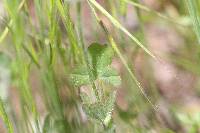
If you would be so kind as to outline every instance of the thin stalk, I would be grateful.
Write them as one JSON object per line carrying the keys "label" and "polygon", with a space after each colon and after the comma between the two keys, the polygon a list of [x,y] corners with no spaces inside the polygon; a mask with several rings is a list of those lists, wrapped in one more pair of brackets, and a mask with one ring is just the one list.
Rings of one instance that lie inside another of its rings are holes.
{"label": "thin stalk", "polygon": [[82,28],[81,23],[82,22],[81,15],[81,4],[79,1],[77,9],[78,11],[78,28],[80,40],[80,43],[82,47],[82,51],[84,54],[83,53],[84,57],[84,63],[86,64],[88,71],[89,75],[90,83],[92,86],[92,88],[95,94],[95,96],[97,99],[97,101],[100,101],[100,97],[98,91],[98,90],[92,78],[93,76],[92,69],[89,64],[88,55],[87,50],[84,43],[82,30],[81,26]]}
{"label": "thin stalk", "polygon": [[65,27],[66,28],[69,41],[72,46],[71,49],[72,47],[72,53],[73,57],[75,60],[75,62],[82,62],[83,53],[82,53],[77,41],[78,40],[76,35],[75,32],[73,23],[70,17],[69,10],[69,5],[67,5],[67,9],[64,8],[64,2],[63,4],[60,0],[56,0],[56,5],[61,16],[63,20]]}
{"label": "thin stalk", "polygon": [[134,36],[123,26],[112,16],[98,3],[94,0],[87,0],[95,7],[110,20],[112,24],[123,32],[129,37],[141,48],[149,55],[153,58],[153,59],[158,60],[155,55],[144,46],[138,39]]}
{"label": "thin stalk", "polygon": [[125,2],[131,5],[132,5],[137,8],[145,11],[151,13],[160,17],[161,18],[166,20],[175,24],[177,24],[181,26],[188,26],[186,25],[185,25],[179,22],[174,20],[174,18],[169,17],[161,13],[149,8],[146,6],[138,3],[137,1],[135,2],[132,0],[122,0]]}
{"label": "thin stalk", "polygon": [[129,67],[125,59],[119,49],[113,38],[109,33],[107,29],[103,23],[98,16],[95,10],[90,4],[89,1],[91,0],[88,0],[88,2],[94,15],[95,15],[97,21],[100,25],[104,31],[107,36],[108,40],[109,41],[111,46],[115,52],[119,57],[126,69],[130,75],[132,79],[136,84],[140,90],[142,94],[147,100],[153,108],[156,111],[158,107],[155,106],[148,97],[143,88],[141,84],[137,79]]}
{"label": "thin stalk", "polygon": [[154,109],[155,110],[157,110],[157,108],[151,101],[148,96],[145,92],[141,84],[137,79],[131,70],[126,62],[125,58],[123,56],[117,46],[114,40],[111,35],[108,34],[107,37],[108,35],[108,39],[112,47],[117,54],[121,60],[123,64],[132,78],[133,79],[140,90],[142,94],[147,100]]}
{"label": "thin stalk", "polygon": [[14,133],[14,129],[12,124],[6,112],[4,104],[1,98],[0,99],[0,116],[5,124],[7,128],[8,133]]}
{"label": "thin stalk", "polygon": [[[8,24],[9,25],[5,28],[0,36],[0,45],[6,37],[9,31],[9,28],[8,27],[11,27],[13,23],[13,20],[11,19]],[[19,12],[22,8],[24,5],[26,0],[22,0],[18,8],[17,12]]]}
{"label": "thin stalk", "polygon": [[[11,28],[12,32],[12,39],[13,41],[16,54],[15,66],[18,73],[17,73],[19,77],[18,78],[17,86],[19,90],[21,101],[23,101],[24,105],[22,106],[27,107],[28,111],[33,114],[34,118],[35,119],[39,119],[38,114],[36,107],[36,106],[31,90],[30,91],[31,87],[29,85],[28,80],[29,82],[29,68],[30,68],[28,63],[24,61],[24,55],[22,51],[21,51],[23,48],[23,42],[26,41],[25,38],[25,30],[22,28],[24,23],[22,17],[19,15],[18,14],[19,8],[17,7],[23,7],[21,6],[25,4],[19,3],[18,5],[18,1],[15,1],[14,4],[10,1],[5,1],[5,5],[10,17],[13,22],[13,24]],[[36,123],[36,130],[38,126]],[[22,110],[24,109],[23,107]],[[26,122],[25,124],[27,124]]]}
{"label": "thin stalk", "polygon": [[200,45],[200,14],[198,9],[200,8],[200,5],[198,5],[197,0],[185,0],[187,6],[189,11],[189,13],[191,17],[193,24],[196,35],[198,39]]}

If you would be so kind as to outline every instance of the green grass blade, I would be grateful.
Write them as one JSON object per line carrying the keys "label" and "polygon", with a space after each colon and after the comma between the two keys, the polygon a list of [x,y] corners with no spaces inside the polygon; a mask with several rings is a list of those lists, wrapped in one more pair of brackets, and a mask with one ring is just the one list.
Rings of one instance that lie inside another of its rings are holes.
{"label": "green grass blade", "polygon": [[124,27],[113,17],[98,3],[94,0],[89,0],[90,3],[95,7],[102,13],[111,21],[114,26],[115,26],[123,32],[129,37],[140,47],[148,54],[153,58],[157,60],[156,56],[141,43],[138,39],[134,36]]}
{"label": "green grass blade", "polygon": [[148,96],[145,92],[144,89],[141,84],[137,79],[131,70],[122,54],[121,53],[118,47],[117,46],[117,45],[112,37],[113,36],[108,35],[108,38],[110,43],[112,47],[119,57],[125,67],[133,80],[133,82],[134,80],[136,84],[140,90],[142,94],[147,100],[154,109],[155,110],[157,110],[157,106],[154,105],[151,101]]}
{"label": "green grass blade", "polygon": [[[38,58],[37,58],[37,55],[36,55],[34,48],[32,46],[30,46],[30,49],[27,48],[25,45],[23,45],[23,48],[25,51],[27,53],[33,63],[35,64],[38,68],[40,68],[40,64],[39,64]],[[31,45],[31,44],[30,44]]]}
{"label": "green grass blade", "polygon": [[161,13],[149,8],[148,7],[136,2],[129,0],[122,0],[125,2],[131,5],[132,5],[137,8],[145,11],[151,13],[160,17],[161,18],[173,23],[176,24],[183,26],[187,26],[186,25],[175,20],[174,19],[174,18],[169,17],[165,15],[164,15]]}
{"label": "green grass blade", "polygon": [[68,7],[69,9],[69,5],[67,5],[67,9],[63,6],[65,6],[64,3],[63,4],[60,0],[56,0],[56,4],[59,12],[63,20],[65,27],[66,28],[69,41],[72,46],[72,50],[73,56],[74,57],[76,61],[78,61],[82,62],[84,60],[82,59],[83,55],[82,50],[81,50],[79,45],[78,44],[77,40],[78,40],[76,35],[75,32],[74,27],[72,21],[70,17],[69,11]]}
{"label": "green grass blade", "polygon": [[97,15],[96,11],[94,9],[90,3],[89,4],[90,6],[92,11],[96,18],[98,22],[102,28],[105,32],[107,36],[111,46],[115,52],[119,57],[126,69],[130,75],[132,79],[136,84],[140,90],[142,94],[147,100],[154,109],[155,110],[159,109],[158,108],[158,107],[153,104],[145,92],[144,89],[141,84],[137,79],[133,72],[132,73],[131,69],[127,63],[125,59],[119,49],[113,38],[109,33],[107,29],[103,23]]}
{"label": "green grass blade", "polygon": [[[3,31],[1,35],[0,36],[0,42],[1,44],[6,37],[9,31],[9,29],[7,26]],[[22,0],[18,8],[18,13],[24,5],[26,0]],[[13,22],[13,20],[11,19],[8,24],[8,26],[12,26]]]}
{"label": "green grass blade", "polygon": [[7,114],[5,110],[4,104],[1,98],[0,99],[0,116],[5,124],[7,128],[8,132],[9,133],[14,133],[14,130],[11,122],[10,119],[9,119]]}
{"label": "green grass blade", "polygon": [[[0,42],[1,44],[7,35],[9,31],[9,29],[10,28],[6,27],[0,36]],[[10,21],[9,25],[12,25],[12,21]]]}
{"label": "green grass blade", "polygon": [[194,29],[196,33],[199,43],[200,43],[200,14],[198,9],[200,8],[200,4],[199,6],[197,0],[185,0],[186,2],[187,8],[188,6],[189,13],[191,17],[193,23]]}

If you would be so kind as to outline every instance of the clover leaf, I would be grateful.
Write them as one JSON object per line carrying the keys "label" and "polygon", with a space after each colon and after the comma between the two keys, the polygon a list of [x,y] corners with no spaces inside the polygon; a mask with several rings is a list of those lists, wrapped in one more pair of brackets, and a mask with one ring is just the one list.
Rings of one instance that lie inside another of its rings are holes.
{"label": "clover leaf", "polygon": [[[97,43],[94,43],[90,45],[88,49],[88,58],[90,70],[85,66],[84,65],[76,67],[73,71],[70,76],[70,78],[74,86],[79,87],[83,85],[86,85],[90,83],[90,79],[91,80],[95,81],[96,79],[104,81],[106,83],[111,84],[115,86],[119,85],[121,82],[120,76],[118,74],[116,70],[109,66],[112,62],[112,59],[114,55],[112,48],[107,45],[101,45]],[[93,73],[92,74],[92,77],[89,77],[89,72]]]}

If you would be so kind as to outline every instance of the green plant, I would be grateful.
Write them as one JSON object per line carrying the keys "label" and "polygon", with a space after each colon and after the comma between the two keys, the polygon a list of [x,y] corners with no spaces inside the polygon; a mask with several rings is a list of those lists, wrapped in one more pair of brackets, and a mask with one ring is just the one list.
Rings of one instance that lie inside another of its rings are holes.
{"label": "green plant", "polygon": [[92,87],[93,90],[95,95],[95,99],[93,102],[92,97],[93,96],[87,96],[87,94],[79,94],[82,96],[82,100],[84,104],[83,107],[86,113],[87,114],[92,118],[97,120],[103,124],[104,126],[108,126],[109,121],[110,123],[111,115],[112,111],[114,107],[116,91],[112,90],[109,95],[105,94],[107,88],[108,89],[109,87],[105,85],[108,84],[115,86],[120,85],[121,80],[119,75],[118,75],[116,70],[111,67],[110,66],[114,54],[112,48],[107,45],[101,45],[97,43],[92,43],[88,49],[88,65],[85,65],[77,66],[74,70],[71,75],[71,78],[72,84],[76,86],[76,87],[80,87],[84,85],[88,85],[93,84]]}
{"label": "green plant", "polygon": [[200,9],[199,11],[200,2],[197,0],[185,0],[187,6],[189,11],[190,16],[192,20],[194,29],[199,42],[200,42]]}
{"label": "green plant", "polygon": [[[154,66],[152,62],[161,64],[165,57],[159,57],[153,47],[149,44],[154,39],[156,46],[163,40],[168,41],[167,34],[171,34],[177,40],[183,40],[176,43],[182,46],[175,48],[170,45],[165,46],[166,50],[173,49],[174,53],[170,53],[170,59],[177,68],[194,76],[197,82],[200,74],[199,63],[199,47],[196,43],[195,35],[189,27],[193,24],[197,36],[199,39],[199,12],[200,6],[198,0],[186,0],[186,5],[189,10],[189,15],[186,14],[186,10],[182,0],[156,1],[154,6],[157,8],[147,6],[149,1],[131,0],[17,0],[2,0],[0,4],[4,13],[0,18],[0,70],[1,68],[0,86],[2,91],[0,97],[0,119],[9,133],[93,133],[135,132],[137,133],[156,132],[181,132],[181,127],[175,125],[179,125],[183,126],[189,123],[193,127],[191,132],[195,132],[199,129],[198,120],[185,117],[177,117],[175,122],[170,119],[170,113],[165,116],[165,111],[175,107],[171,102],[169,106],[161,105],[165,107],[164,117],[160,116],[160,108],[155,105],[161,101],[169,100],[163,97],[162,87],[172,88],[156,79],[155,76],[157,65]],[[168,72],[160,75],[162,78],[172,73]],[[192,83],[191,86],[198,88],[198,84]],[[173,29],[179,37],[174,36]],[[167,82],[169,85],[178,83]],[[156,37],[150,35],[156,33]],[[190,83],[184,81],[184,85]]]}
{"label": "green plant", "polygon": [[0,98],[0,116],[2,119],[4,123],[5,123],[9,133],[14,133],[13,125],[12,124],[6,112],[4,104],[2,100]]}

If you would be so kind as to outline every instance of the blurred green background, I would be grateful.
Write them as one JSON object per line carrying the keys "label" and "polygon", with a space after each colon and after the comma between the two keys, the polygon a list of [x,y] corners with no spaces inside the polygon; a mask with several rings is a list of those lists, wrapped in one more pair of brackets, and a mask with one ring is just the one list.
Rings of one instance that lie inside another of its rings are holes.
{"label": "blurred green background", "polygon": [[[0,133],[102,133],[106,132],[127,133],[196,133],[200,132],[200,18],[200,0],[95,0],[53,0],[0,0],[0,7],[0,119]],[[116,69],[121,78],[121,85],[116,87],[109,85],[101,86],[106,97],[111,94],[113,90],[117,90],[115,104],[110,109],[111,119],[107,117],[102,123],[90,117],[83,108],[84,101],[81,95],[85,89],[87,93],[91,93],[95,86],[86,86],[76,87],[70,80],[70,76],[75,67],[87,64],[87,48],[94,42],[101,44],[107,44],[112,47],[115,53],[111,66]],[[109,124],[105,126],[105,122],[108,118]]]}

